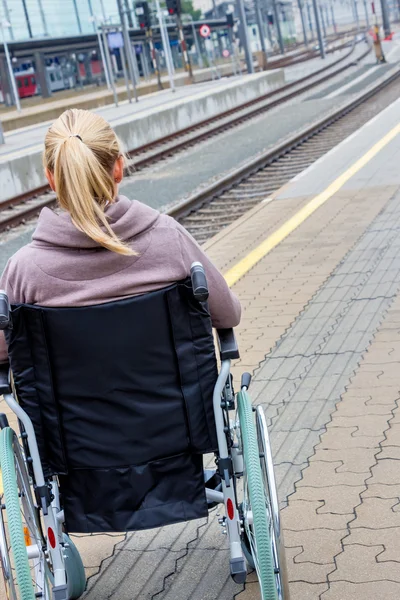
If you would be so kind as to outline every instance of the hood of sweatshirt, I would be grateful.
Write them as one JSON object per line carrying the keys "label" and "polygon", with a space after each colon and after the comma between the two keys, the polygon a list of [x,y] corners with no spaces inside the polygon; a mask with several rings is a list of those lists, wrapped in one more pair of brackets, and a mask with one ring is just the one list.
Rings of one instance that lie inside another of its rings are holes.
{"label": "hood of sweatshirt", "polygon": [[[75,227],[68,212],[63,211],[55,212],[48,208],[44,208],[40,214],[37,225],[32,237],[33,244],[49,245],[53,247],[77,249],[92,249],[99,248],[99,244]],[[118,196],[114,203],[110,204],[105,211],[111,227],[115,234],[124,242],[128,242],[152,229],[160,217],[159,212],[148,206],[136,201],[130,201],[126,196]]]}

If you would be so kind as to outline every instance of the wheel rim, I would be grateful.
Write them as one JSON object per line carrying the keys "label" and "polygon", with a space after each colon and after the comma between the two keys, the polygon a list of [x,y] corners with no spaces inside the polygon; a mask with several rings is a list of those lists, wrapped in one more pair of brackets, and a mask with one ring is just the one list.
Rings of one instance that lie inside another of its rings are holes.
{"label": "wheel rim", "polygon": [[[266,496],[266,504],[269,515],[270,533],[275,569],[276,584],[279,600],[290,600],[289,595],[289,587],[287,577],[285,551],[280,519],[279,503],[275,478],[272,455],[268,431],[264,412],[261,406],[257,406],[256,411],[256,419],[257,435],[259,446],[261,470],[263,475],[265,488],[269,492]],[[267,496],[269,496],[270,502],[268,502]]]}

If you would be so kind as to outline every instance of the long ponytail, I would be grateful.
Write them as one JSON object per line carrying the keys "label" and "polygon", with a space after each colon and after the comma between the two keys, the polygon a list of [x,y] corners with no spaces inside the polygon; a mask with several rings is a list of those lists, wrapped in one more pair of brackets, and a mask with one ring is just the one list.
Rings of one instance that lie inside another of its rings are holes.
{"label": "long ponytail", "polygon": [[104,211],[107,204],[114,201],[115,191],[115,184],[113,176],[113,169],[116,161],[121,155],[120,145],[114,132],[110,126],[102,117],[88,111],[74,109],[64,112],[48,130],[45,140],[44,165],[53,174],[56,193],[60,206],[70,213],[73,222],[77,228],[100,245],[116,253],[131,256],[137,254],[119,239],[111,228]]}

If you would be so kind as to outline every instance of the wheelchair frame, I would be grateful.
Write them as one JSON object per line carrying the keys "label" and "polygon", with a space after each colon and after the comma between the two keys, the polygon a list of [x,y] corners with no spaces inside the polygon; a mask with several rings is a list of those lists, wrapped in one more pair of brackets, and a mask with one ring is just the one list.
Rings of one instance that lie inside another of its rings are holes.
{"label": "wheelchair frame", "polygon": [[[231,576],[237,584],[244,584],[247,574],[247,562],[256,569],[260,580],[260,572],[251,547],[246,556],[243,542],[247,524],[253,526],[252,503],[248,509],[243,503],[239,506],[237,492],[237,480],[244,476],[246,482],[246,459],[247,449],[241,443],[241,433],[236,434],[242,426],[239,421],[229,419],[229,411],[235,410],[235,399],[230,372],[231,360],[240,357],[232,329],[219,331],[221,365],[213,393],[213,405],[218,445],[218,453],[216,457],[217,471],[221,479],[222,491],[206,488],[207,502],[224,504],[226,516],[219,520],[228,533],[229,541]],[[23,425],[22,435],[29,451],[29,456],[34,478],[34,487],[37,506],[42,512],[48,556],[53,572],[52,600],[69,600],[65,550],[65,535],[63,531],[64,513],[61,507],[57,478],[53,476],[49,482],[45,479],[39,453],[37,441],[32,421],[13,396],[9,380],[5,381],[0,368],[0,390],[7,404]],[[269,582],[260,582],[262,600],[289,600],[289,594],[285,566],[284,548],[281,537],[279,510],[271,452],[264,414],[261,407],[251,409],[256,413],[257,426],[254,430],[258,446],[256,459],[260,461],[263,481],[263,492],[258,498],[258,509],[264,503],[266,528],[262,540],[270,557]],[[194,294],[200,302],[206,300],[208,296],[207,284],[202,266],[198,263],[193,265],[191,273]],[[27,547],[28,559],[39,558],[43,550],[36,544]],[[246,373],[242,377],[241,388],[242,400],[250,384],[251,376]],[[5,542],[4,525],[0,508],[0,552]],[[4,294],[0,292],[0,328],[5,328],[2,301]],[[0,415],[0,428],[8,427],[6,415]],[[25,457],[25,476],[29,479],[26,455]],[[246,395],[247,408],[251,414],[250,401]],[[253,547],[258,553],[258,541]],[[255,538],[258,534],[254,524]]]}

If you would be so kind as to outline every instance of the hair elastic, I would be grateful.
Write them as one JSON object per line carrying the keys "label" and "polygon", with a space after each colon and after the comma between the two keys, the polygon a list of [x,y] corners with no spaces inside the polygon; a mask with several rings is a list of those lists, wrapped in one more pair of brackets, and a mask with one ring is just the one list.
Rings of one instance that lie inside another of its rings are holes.
{"label": "hair elastic", "polygon": [[72,134],[68,136],[71,137],[75,137],[79,139],[81,141],[83,141],[80,135],[78,134]]}

